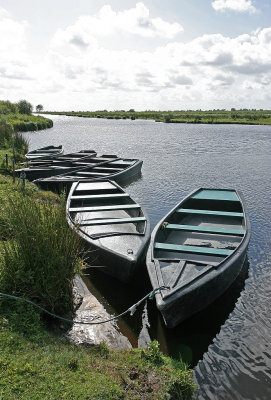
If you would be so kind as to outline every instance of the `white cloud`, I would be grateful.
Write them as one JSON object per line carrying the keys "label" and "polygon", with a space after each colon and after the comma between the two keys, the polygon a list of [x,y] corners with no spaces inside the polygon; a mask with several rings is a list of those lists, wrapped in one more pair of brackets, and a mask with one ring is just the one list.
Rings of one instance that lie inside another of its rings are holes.
{"label": "white cloud", "polygon": [[[174,24],[164,21],[159,25],[156,18],[150,18],[148,9],[140,2],[136,7],[122,12],[114,12],[110,6],[103,7],[97,15],[81,17],[65,29],[58,30],[44,49],[43,57],[39,60],[30,50],[27,40],[27,24],[23,21],[17,21],[6,15],[0,16],[0,28],[5,36],[8,44],[0,45],[0,98],[19,99],[23,96],[35,104],[42,103],[48,109],[68,110],[113,109],[125,109],[130,108],[143,109],[156,108],[160,109],[197,108],[224,108],[229,106],[234,97],[241,107],[271,107],[270,93],[271,85],[271,28],[259,29],[253,32],[231,38],[220,34],[203,35],[189,42],[157,40],[153,41],[154,34],[164,38],[172,34]],[[157,44],[150,50],[132,49],[136,26],[139,30],[136,35],[144,35],[144,41]],[[114,46],[110,41],[114,35],[121,33],[129,36],[131,46]],[[19,28],[20,36],[15,31],[15,27]]]}
{"label": "white cloud", "polygon": [[212,2],[212,7],[217,11],[222,11],[222,12],[227,10],[239,12],[243,13],[244,12],[253,13],[257,12],[257,10],[254,6],[251,0],[216,0]]}
{"label": "white cloud", "polygon": [[97,40],[117,34],[135,35],[150,38],[160,37],[161,38],[171,39],[184,30],[179,23],[169,23],[160,18],[151,18],[149,10],[142,2],[138,2],[135,7],[127,10],[117,12],[113,11],[110,5],[103,6],[97,15],[83,16],[78,18],[74,24],[64,29],[59,29],[54,36],[53,43],[55,47],[62,47],[71,44],[81,50],[93,48],[97,45]]}

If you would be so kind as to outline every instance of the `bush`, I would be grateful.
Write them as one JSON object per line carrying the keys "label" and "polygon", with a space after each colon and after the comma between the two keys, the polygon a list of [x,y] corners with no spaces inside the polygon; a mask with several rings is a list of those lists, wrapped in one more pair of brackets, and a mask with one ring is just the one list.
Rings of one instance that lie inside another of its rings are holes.
{"label": "bush", "polygon": [[5,209],[6,224],[12,240],[3,243],[2,257],[3,261],[2,270],[0,276],[0,287],[3,292],[27,298],[31,300],[50,311],[62,315],[70,315],[73,310],[73,299],[72,292],[73,280],[75,273],[80,271],[82,264],[80,253],[82,248],[80,239],[76,232],[70,229],[66,221],[65,208],[65,199],[63,195],[59,205],[45,204],[39,204],[32,197],[21,196],[12,199]]}
{"label": "bush", "polygon": [[5,148],[9,147],[12,142],[12,136],[13,130],[10,124],[7,123],[4,119],[0,119],[0,146],[1,148]]}

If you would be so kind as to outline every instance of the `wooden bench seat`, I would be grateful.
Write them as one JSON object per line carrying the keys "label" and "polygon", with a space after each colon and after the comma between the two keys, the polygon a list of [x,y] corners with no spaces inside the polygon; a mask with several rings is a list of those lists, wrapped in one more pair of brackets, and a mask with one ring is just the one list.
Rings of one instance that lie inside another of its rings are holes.
{"label": "wooden bench seat", "polygon": [[182,245],[167,243],[161,243],[157,242],[153,245],[155,249],[175,252],[192,253],[205,255],[222,256],[226,256],[230,255],[233,251],[234,250],[215,248],[211,248],[207,247],[197,246]]}
{"label": "wooden bench seat", "polygon": [[185,225],[173,224],[169,224],[164,228],[168,229],[185,231],[194,232],[204,233],[219,234],[225,235],[242,236],[246,233],[243,229],[227,228],[218,227],[210,226],[197,226]]}
{"label": "wooden bench seat", "polygon": [[235,212],[218,211],[208,210],[189,209],[180,208],[176,210],[176,212],[186,214],[190,214],[209,215],[221,216],[232,217],[243,218],[244,214],[243,213]]}
{"label": "wooden bench seat", "polygon": [[136,204],[130,204],[124,205],[126,204],[119,204],[121,205],[103,206],[83,207],[78,207],[72,208],[74,207],[69,208],[69,211],[72,212],[86,212],[105,211],[126,210],[129,209],[140,209],[140,205]]}
{"label": "wooden bench seat", "polygon": [[80,224],[80,226],[87,226],[102,225],[121,224],[132,223],[145,222],[147,218],[143,217],[136,217],[134,218],[122,218],[102,219],[98,220],[100,219],[95,220],[83,221]]}
{"label": "wooden bench seat", "polygon": [[73,200],[94,199],[102,199],[121,198],[130,197],[129,194],[125,193],[115,193],[117,194],[111,193],[113,194],[109,194],[91,195],[87,195],[71,196],[70,199]]}

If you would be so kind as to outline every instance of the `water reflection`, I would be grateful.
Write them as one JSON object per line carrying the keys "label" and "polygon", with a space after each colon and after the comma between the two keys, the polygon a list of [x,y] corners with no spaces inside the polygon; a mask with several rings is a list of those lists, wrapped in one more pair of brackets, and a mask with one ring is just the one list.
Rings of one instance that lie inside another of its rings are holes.
{"label": "water reflection", "polygon": [[[137,311],[133,316],[127,315],[123,318],[117,321],[122,333],[127,336],[134,347],[140,346],[144,347],[148,341],[156,339],[160,343],[160,347],[163,352],[177,358],[181,358],[192,366],[196,365],[206,351],[214,338],[234,308],[236,302],[244,286],[248,273],[249,264],[247,259],[238,277],[228,290],[218,299],[205,309],[173,329],[166,328],[160,313],[156,310],[155,300],[145,303],[139,307]],[[134,304],[141,298],[152,290],[146,271],[146,267],[142,269],[133,285],[122,284],[121,282],[102,273],[99,269],[90,267],[86,272],[84,280],[90,290],[102,303],[109,313],[116,314],[120,314]]]}

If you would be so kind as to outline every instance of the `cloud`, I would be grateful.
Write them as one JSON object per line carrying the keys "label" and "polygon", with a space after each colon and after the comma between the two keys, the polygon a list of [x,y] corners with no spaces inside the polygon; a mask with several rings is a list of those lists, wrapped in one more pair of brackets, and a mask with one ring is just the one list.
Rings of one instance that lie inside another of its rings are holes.
{"label": "cloud", "polygon": [[212,2],[212,7],[217,11],[221,11],[223,12],[228,10],[242,13],[246,13],[247,12],[252,14],[257,12],[257,10],[253,5],[251,0],[216,0]]}
{"label": "cloud", "polygon": [[97,14],[93,15],[79,17],[74,24],[64,29],[59,29],[54,36],[53,43],[56,48],[62,48],[66,45],[72,44],[82,50],[85,49],[95,48],[97,41],[103,38],[118,34],[151,38],[157,38],[172,39],[179,33],[183,31],[183,27],[177,22],[171,23],[159,18],[151,18],[149,10],[141,1],[133,8],[118,12],[114,11],[110,5],[103,6]]}
{"label": "cloud", "polygon": [[[148,8],[141,2],[134,7],[116,13],[110,6],[105,6],[95,15],[82,16],[64,29],[57,30],[39,58],[31,50],[31,44],[28,40],[28,23],[16,20],[4,12],[0,12],[0,31],[6,41],[0,41],[0,98],[20,99],[23,95],[36,104],[42,102],[47,109],[125,109],[129,108],[146,109],[210,108],[229,107],[232,99],[236,99],[235,106],[240,102],[240,107],[271,107],[270,99],[271,79],[271,27],[234,37],[230,37],[220,34],[205,34],[187,42],[182,41],[175,35],[182,30],[178,24],[151,17]],[[146,44],[143,50],[140,46],[133,46],[134,41],[143,37]],[[125,36],[125,42],[120,41]]]}

